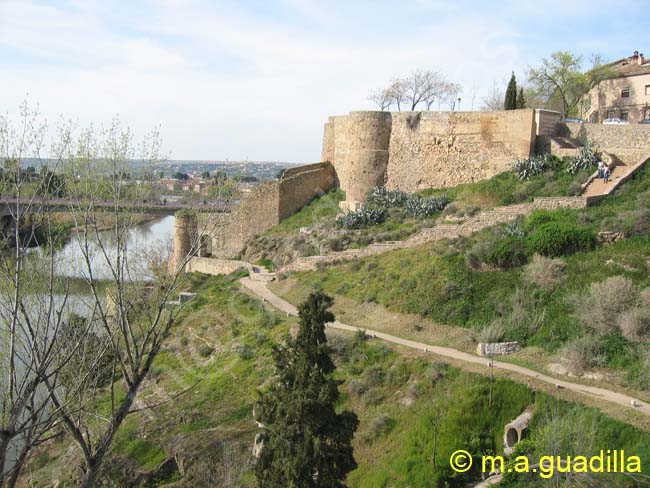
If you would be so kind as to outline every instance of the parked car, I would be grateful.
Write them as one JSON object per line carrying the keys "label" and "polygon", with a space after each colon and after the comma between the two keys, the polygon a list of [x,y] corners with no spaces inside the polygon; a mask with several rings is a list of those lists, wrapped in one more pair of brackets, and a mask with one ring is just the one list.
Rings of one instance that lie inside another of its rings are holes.
{"label": "parked car", "polygon": [[585,123],[585,120],[584,120],[580,118],[566,118],[565,121],[567,123]]}
{"label": "parked car", "polygon": [[650,119],[644,119],[639,122],[639,124],[650,124]]}
{"label": "parked car", "polygon": [[629,124],[629,122],[628,121],[617,118],[610,118],[605,120],[604,119],[603,124],[613,125],[611,124]]}

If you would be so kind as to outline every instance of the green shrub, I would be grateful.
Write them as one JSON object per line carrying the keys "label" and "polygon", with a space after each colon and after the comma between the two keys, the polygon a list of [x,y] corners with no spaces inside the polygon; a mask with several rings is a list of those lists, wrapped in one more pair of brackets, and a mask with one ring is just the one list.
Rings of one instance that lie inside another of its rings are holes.
{"label": "green shrub", "polygon": [[594,232],[589,229],[565,222],[548,222],[537,227],[526,237],[526,246],[530,254],[538,254],[549,257],[559,257],[577,252],[593,250],[596,246],[596,236]]}
{"label": "green shrub", "polygon": [[523,224],[523,229],[524,233],[530,233],[538,227],[549,222],[562,222],[575,224],[577,222],[577,218],[575,212],[571,210],[563,209],[554,211],[546,210],[536,210],[529,215],[525,220]]}
{"label": "green shrub", "polygon": [[501,268],[511,268],[523,265],[527,262],[527,257],[525,247],[521,239],[514,237],[507,237],[494,243],[490,252],[487,257],[488,263]]}
{"label": "green shrub", "polygon": [[214,352],[214,348],[206,344],[200,346],[198,351],[199,355],[203,358],[207,358],[208,357]]}

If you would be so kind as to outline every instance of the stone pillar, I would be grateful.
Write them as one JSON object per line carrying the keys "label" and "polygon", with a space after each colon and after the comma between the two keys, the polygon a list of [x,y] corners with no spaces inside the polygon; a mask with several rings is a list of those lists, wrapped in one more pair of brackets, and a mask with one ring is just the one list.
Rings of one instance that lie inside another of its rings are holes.
{"label": "stone pillar", "polygon": [[170,263],[170,270],[175,271],[188,256],[196,251],[198,235],[198,219],[195,213],[184,211],[176,212],[175,218],[174,231],[173,254]]}
{"label": "stone pillar", "polygon": [[366,196],[369,190],[376,186],[384,186],[389,156],[389,147],[392,124],[391,112],[375,111],[360,111],[350,113],[347,117],[336,121],[334,153],[334,165],[337,172],[342,190],[346,192],[346,200],[340,204],[344,210],[357,210],[366,200]]}

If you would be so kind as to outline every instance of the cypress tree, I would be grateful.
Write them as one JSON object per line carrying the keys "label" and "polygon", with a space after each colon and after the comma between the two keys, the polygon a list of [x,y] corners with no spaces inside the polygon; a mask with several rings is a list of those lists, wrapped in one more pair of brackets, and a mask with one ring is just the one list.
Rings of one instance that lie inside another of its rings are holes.
{"label": "cypress tree", "polygon": [[255,419],[264,426],[260,437],[263,443],[254,471],[260,487],[277,488],[336,488],[345,487],[346,474],[357,467],[351,443],[358,424],[357,416],[351,411],[336,413],[335,405],[339,396],[339,382],[331,377],[335,369],[325,334],[325,324],[334,320],[334,315],[328,310],[334,300],[322,292],[313,293],[299,307],[300,326],[296,339],[288,339],[285,346],[275,346],[273,353],[277,376],[266,393],[260,393],[260,398],[255,407]]}
{"label": "cypress tree", "polygon": [[515,110],[517,107],[517,89],[516,80],[515,76],[513,72],[505,94],[504,109],[507,110]]}
{"label": "cypress tree", "polygon": [[522,109],[526,108],[526,99],[525,97],[523,88],[520,88],[519,91],[517,99],[517,104],[516,102],[517,109]]}

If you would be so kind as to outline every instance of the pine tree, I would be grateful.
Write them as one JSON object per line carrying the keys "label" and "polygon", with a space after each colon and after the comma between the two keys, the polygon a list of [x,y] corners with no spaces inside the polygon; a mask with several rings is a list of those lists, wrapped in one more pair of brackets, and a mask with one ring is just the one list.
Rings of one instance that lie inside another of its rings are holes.
{"label": "pine tree", "polygon": [[523,88],[520,88],[519,91],[516,104],[517,109],[522,109],[526,108],[526,99],[525,97]]}
{"label": "pine tree", "polygon": [[311,294],[299,307],[300,327],[296,339],[288,339],[286,346],[276,346],[273,351],[277,377],[267,392],[261,394],[255,409],[256,420],[264,426],[260,437],[263,443],[254,471],[260,486],[274,488],[330,488],[345,487],[344,481],[348,472],[356,468],[351,442],[358,425],[358,418],[351,410],[336,414],[335,405],[339,396],[339,382],[331,377],[335,369],[325,334],[325,324],[334,320],[334,315],[328,310],[334,301],[328,296],[319,292]]}
{"label": "pine tree", "polygon": [[517,107],[517,87],[516,80],[515,76],[513,72],[505,94],[504,109],[507,110],[515,110]]}

